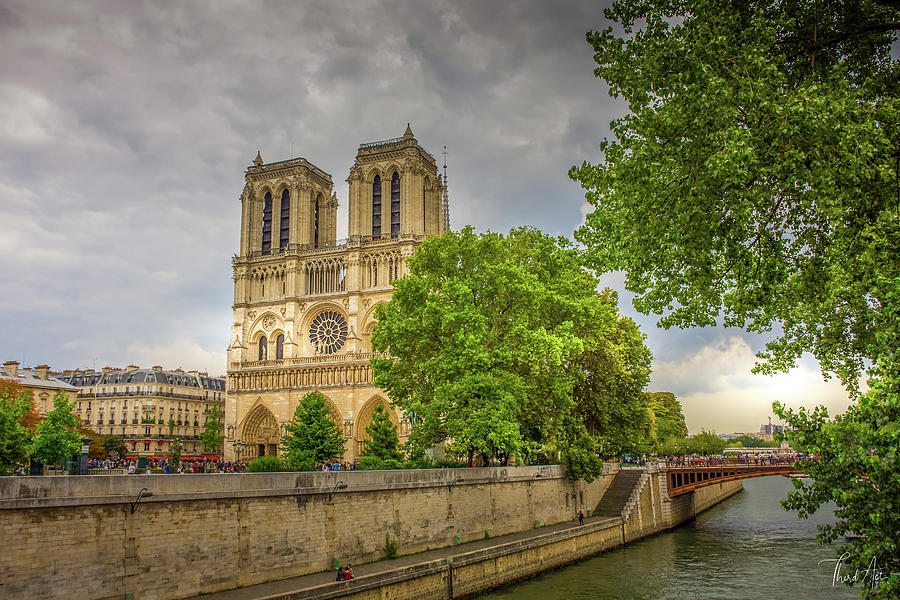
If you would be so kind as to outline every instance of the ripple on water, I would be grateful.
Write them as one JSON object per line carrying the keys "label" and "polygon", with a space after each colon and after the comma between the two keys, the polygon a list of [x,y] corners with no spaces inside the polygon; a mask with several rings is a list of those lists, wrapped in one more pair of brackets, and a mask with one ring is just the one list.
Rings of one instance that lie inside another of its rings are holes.
{"label": "ripple on water", "polygon": [[690,523],[671,531],[654,536],[522,583],[482,596],[483,600],[514,598],[518,600],[744,600],[760,598],[788,598],[792,600],[847,600],[858,598],[858,590],[831,585],[832,565],[819,566],[818,561],[835,558],[835,548],[820,545],[815,541],[816,525],[834,521],[830,512],[804,521],[784,510],[779,503],[791,488],[790,481],[780,476],[745,480],[745,491],[707,511]]}

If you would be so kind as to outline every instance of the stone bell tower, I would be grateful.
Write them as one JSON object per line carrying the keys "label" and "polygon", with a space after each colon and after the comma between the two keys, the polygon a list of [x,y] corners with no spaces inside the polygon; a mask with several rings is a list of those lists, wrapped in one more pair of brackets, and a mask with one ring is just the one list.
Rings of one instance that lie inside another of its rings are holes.
{"label": "stone bell tower", "polygon": [[349,178],[348,240],[336,240],[336,200],[331,176],[302,157],[266,164],[259,153],[245,174],[245,185],[241,195],[242,211],[240,253],[233,258],[234,299],[228,358],[225,455],[230,459],[247,459],[278,452],[279,441],[302,395],[315,390],[327,397],[332,417],[345,433],[345,460],[354,460],[363,450],[374,407],[385,404],[403,440],[408,433],[408,421],[389,405],[388,397],[373,385],[369,361],[372,356],[371,337],[376,306],[391,299],[393,281],[406,273],[406,261],[422,241],[445,230],[448,224],[442,206],[444,187],[433,156],[420,147],[409,126],[402,137],[360,145]]}

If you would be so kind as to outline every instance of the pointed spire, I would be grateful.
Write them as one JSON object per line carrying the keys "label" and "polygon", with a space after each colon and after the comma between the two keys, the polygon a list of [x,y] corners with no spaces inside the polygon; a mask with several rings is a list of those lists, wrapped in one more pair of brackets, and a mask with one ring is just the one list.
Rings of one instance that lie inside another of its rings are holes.
{"label": "pointed spire", "polygon": [[253,161],[253,164],[258,167],[262,166],[263,162],[260,151],[259,150],[256,157]]}
{"label": "pointed spire", "polygon": [[404,139],[411,138],[415,137],[414,136],[410,126],[410,122],[409,124],[408,122],[406,130],[404,134]]}

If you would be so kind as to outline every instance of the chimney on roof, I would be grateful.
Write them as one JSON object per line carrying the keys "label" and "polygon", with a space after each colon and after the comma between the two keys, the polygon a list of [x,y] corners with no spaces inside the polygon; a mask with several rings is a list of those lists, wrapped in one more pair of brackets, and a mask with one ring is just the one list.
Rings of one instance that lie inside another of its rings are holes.
{"label": "chimney on roof", "polygon": [[131,371],[138,370],[140,367],[137,365],[129,365],[126,367],[126,371]]}
{"label": "chimney on roof", "polygon": [[179,367],[174,370],[174,372],[180,373],[184,373],[183,369]]}
{"label": "chimney on roof", "polygon": [[15,378],[18,377],[18,369],[19,365],[18,361],[7,361],[3,363],[4,369],[8,375]]}
{"label": "chimney on roof", "polygon": [[116,369],[114,369],[110,366],[106,366],[101,369],[101,373],[104,374]]}
{"label": "chimney on roof", "polygon": [[204,376],[208,377],[208,372],[204,372],[203,371],[199,372],[200,377],[201,376]]}
{"label": "chimney on roof", "polygon": [[154,371],[161,372],[162,370],[162,366],[160,365],[153,365],[152,368]]}
{"label": "chimney on roof", "polygon": [[34,370],[40,378],[44,380],[48,380],[49,374],[50,369],[48,365],[38,365]]}

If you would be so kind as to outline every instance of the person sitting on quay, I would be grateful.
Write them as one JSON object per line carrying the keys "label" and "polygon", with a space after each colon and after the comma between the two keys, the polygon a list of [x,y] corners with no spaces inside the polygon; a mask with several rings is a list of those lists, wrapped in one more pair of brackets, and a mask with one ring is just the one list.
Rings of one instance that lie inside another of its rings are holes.
{"label": "person sitting on quay", "polygon": [[345,579],[345,580],[349,580],[354,578],[355,576],[353,572],[352,567],[349,563],[344,571]]}
{"label": "person sitting on quay", "polygon": [[337,571],[336,581],[343,581],[345,578],[345,574],[344,569],[343,567],[339,567]]}

